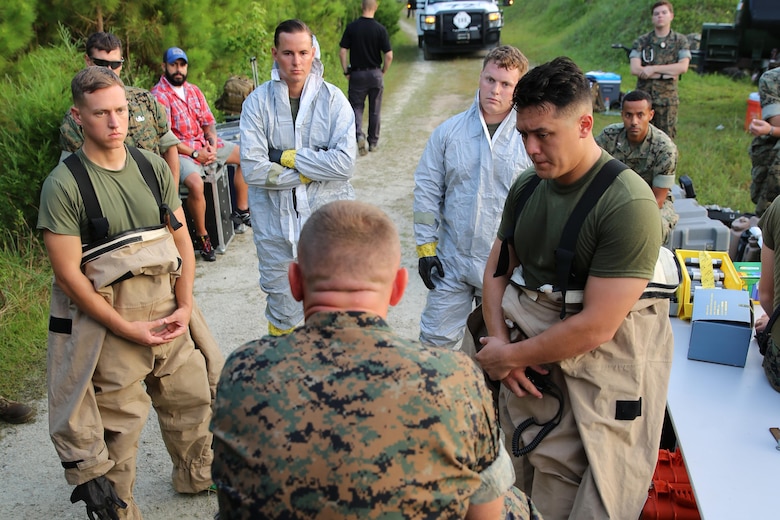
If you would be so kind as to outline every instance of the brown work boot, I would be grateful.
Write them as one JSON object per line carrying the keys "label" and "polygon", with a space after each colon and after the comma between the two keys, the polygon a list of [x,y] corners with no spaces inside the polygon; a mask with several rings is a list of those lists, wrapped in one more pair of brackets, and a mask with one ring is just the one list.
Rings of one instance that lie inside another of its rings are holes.
{"label": "brown work boot", "polygon": [[17,424],[28,422],[34,418],[34,411],[27,405],[17,402],[8,400],[0,395],[0,420],[10,423]]}

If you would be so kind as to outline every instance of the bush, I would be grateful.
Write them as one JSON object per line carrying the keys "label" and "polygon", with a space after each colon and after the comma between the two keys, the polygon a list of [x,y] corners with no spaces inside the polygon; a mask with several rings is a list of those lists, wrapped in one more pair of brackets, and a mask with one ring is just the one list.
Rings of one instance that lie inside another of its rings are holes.
{"label": "bush", "polygon": [[[15,74],[7,76],[0,83],[0,163],[4,172],[0,177],[0,228],[15,234],[21,233],[19,216],[31,227],[35,228],[41,183],[59,160],[59,126],[65,113],[71,105],[70,82],[73,76],[83,65],[80,52],[67,42],[57,46],[38,49],[24,56],[14,67]],[[8,234],[3,234],[1,240],[4,245],[7,241]]]}

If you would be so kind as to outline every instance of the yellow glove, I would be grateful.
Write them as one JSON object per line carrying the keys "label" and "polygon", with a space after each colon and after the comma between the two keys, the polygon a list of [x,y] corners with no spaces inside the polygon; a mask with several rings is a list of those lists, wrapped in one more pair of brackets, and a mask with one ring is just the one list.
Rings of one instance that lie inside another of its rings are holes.
{"label": "yellow glove", "polygon": [[301,183],[305,185],[311,183],[312,181],[312,179],[310,179],[302,174],[299,174],[299,176]]}
{"label": "yellow glove", "polygon": [[425,257],[436,256],[437,241],[428,243],[416,246],[417,253],[419,258]]}
{"label": "yellow glove", "polygon": [[296,150],[292,149],[283,151],[281,156],[280,163],[283,166],[291,169],[295,169],[295,164]]}

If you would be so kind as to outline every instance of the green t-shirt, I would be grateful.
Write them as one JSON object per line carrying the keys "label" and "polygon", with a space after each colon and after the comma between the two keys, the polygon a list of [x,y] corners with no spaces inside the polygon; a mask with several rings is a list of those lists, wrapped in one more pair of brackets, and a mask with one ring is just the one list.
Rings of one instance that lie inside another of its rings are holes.
{"label": "green t-shirt", "polygon": [[[159,208],[137,165],[128,151],[126,165],[122,170],[114,171],[103,168],[90,161],[80,148],[76,153],[83,162],[94,187],[102,212],[109,222],[109,236],[113,236],[128,230],[160,224]],[[88,221],[79,189],[75,179],[66,165],[60,162],[43,183],[37,227],[62,235],[80,236],[83,243],[89,243]],[[156,154],[140,150],[152,165],[159,184],[163,201],[174,211],[182,205],[174,185],[171,172],[166,163]]]}
{"label": "green t-shirt", "polygon": [[[651,279],[661,243],[661,219],[653,193],[645,181],[632,170],[625,170],[617,177],[585,218],[578,237],[572,269],[581,280],[589,275],[608,278],[628,277]],[[497,237],[502,239],[509,234],[510,226],[514,226],[514,246],[528,287],[534,289],[546,284],[557,286],[554,252],[559,244],[563,227],[583,193],[600,169],[611,157],[603,151],[601,158],[587,174],[571,185],[562,186],[551,180],[542,180],[526,203],[516,223],[511,220],[522,187],[535,175],[535,168],[530,168],[517,179],[511,188],[504,209]]]}
{"label": "green t-shirt", "polygon": [[[769,249],[774,250],[774,257],[775,267],[773,275],[774,285],[774,307],[780,306],[780,196],[774,200],[774,201],[763,214],[757,225],[762,231],[763,244]],[[780,319],[775,322],[772,331],[773,338],[780,338]],[[774,309],[764,309],[766,314],[771,315]]]}

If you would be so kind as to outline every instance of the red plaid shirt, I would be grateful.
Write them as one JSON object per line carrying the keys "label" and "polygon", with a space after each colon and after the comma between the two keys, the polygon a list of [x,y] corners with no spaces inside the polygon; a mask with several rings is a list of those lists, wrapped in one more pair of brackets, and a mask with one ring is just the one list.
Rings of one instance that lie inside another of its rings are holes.
{"label": "red plaid shirt", "polygon": [[[202,92],[198,87],[187,82],[183,84],[186,102],[179,97],[170,83],[163,74],[157,84],[150,91],[166,109],[171,130],[181,142],[194,149],[198,150],[206,146],[205,135],[202,128],[217,124]],[[218,139],[218,148],[224,144]]]}

